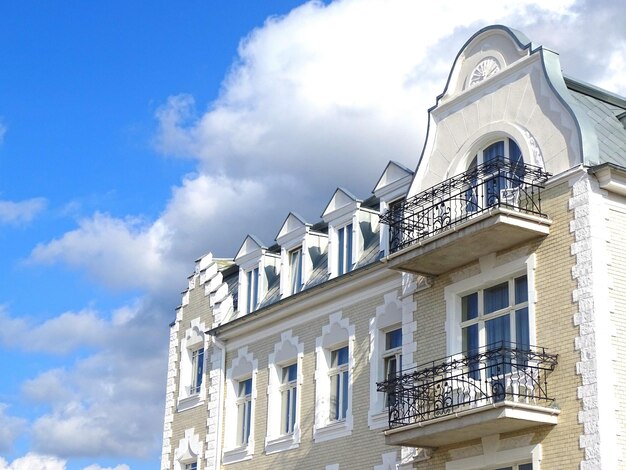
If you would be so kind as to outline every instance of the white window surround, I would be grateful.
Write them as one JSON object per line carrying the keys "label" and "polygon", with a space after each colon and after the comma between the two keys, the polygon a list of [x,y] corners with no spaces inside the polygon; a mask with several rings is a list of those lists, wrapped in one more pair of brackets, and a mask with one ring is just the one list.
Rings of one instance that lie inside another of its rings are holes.
{"label": "white window surround", "polygon": [[335,243],[334,258],[333,262],[336,275],[342,275],[350,272],[353,268],[355,261],[355,252],[356,244],[354,243],[356,238],[355,233],[355,225],[353,221],[349,221],[349,222],[339,227],[334,228],[335,235],[333,240]]}
{"label": "white window surround", "polygon": [[174,457],[173,461],[174,465],[174,470],[184,470],[186,464],[196,463],[203,457],[203,449],[198,434],[195,434],[193,428],[189,428],[184,431],[184,437],[179,441],[179,445],[174,451]]}
{"label": "white window surround", "polygon": [[245,305],[243,309],[246,314],[254,311],[258,308],[259,298],[260,270],[260,266],[257,265],[245,271]]}
{"label": "white window surround", "polygon": [[541,444],[533,445],[528,445],[501,450],[499,449],[500,445],[499,434],[483,437],[482,440],[483,453],[480,455],[462,458],[446,462],[445,466],[445,470],[474,470],[493,469],[522,464],[532,462],[533,470],[540,470],[542,457],[542,448]]}
{"label": "white window surround", "polygon": [[[300,417],[302,386],[303,380],[302,363],[304,355],[304,345],[299,341],[297,336],[293,336],[291,330],[281,333],[281,342],[276,343],[273,350],[268,359],[268,386],[267,390],[268,400],[267,434],[265,440],[265,453],[269,454],[284,451],[298,447],[301,440]],[[282,368],[292,364],[297,364],[296,416],[293,432],[289,434],[282,433],[282,414],[281,378]]]}
{"label": "white window surround", "polygon": [[382,464],[374,466],[374,470],[397,470],[398,461],[397,460],[397,452],[389,452],[381,455]]}
{"label": "white window surround", "polygon": [[461,309],[461,296],[481,288],[490,286],[507,280],[513,277],[526,274],[528,278],[528,309],[530,344],[536,344],[535,314],[536,292],[534,288],[535,284],[535,270],[536,258],[534,254],[524,257],[496,266],[496,257],[494,253],[480,259],[481,273],[449,285],[444,290],[444,295],[446,306],[446,319],[447,355],[462,353]]}
{"label": "white window surround", "polygon": [[202,371],[203,369],[202,380],[198,391],[196,387],[195,377],[198,371],[194,369],[194,353],[202,348],[206,353],[207,343],[203,332],[206,329],[204,323],[200,322],[199,318],[191,319],[190,326],[186,331],[180,345],[180,371],[179,390],[177,407],[177,411],[182,411],[197,406],[203,402],[206,396],[206,357],[203,357]]}
{"label": "white window surround", "polygon": [[[329,324],[322,327],[322,335],[316,339],[316,348],[315,395],[316,399],[315,408],[315,418],[313,436],[315,442],[321,442],[352,434],[353,427],[352,404],[352,396],[354,361],[355,326],[349,323],[348,319],[342,319],[342,312],[337,312],[329,315]],[[348,345],[348,405],[345,419],[337,421],[330,420],[331,384],[329,373],[331,358],[331,351],[342,347]]]}
{"label": "white window surround", "polygon": [[412,338],[417,325],[413,319],[414,304],[410,296],[402,299],[398,295],[397,290],[384,295],[384,303],[376,308],[376,316],[370,319],[369,325],[370,341],[369,359],[370,367],[370,395],[368,415],[368,424],[370,429],[379,429],[388,427],[388,413],[386,407],[384,394],[377,391],[376,383],[384,379],[384,366],[385,334],[389,331],[402,327],[402,344],[403,368],[410,367],[416,346]]}
{"label": "white window surround", "polygon": [[[256,377],[258,369],[258,363],[251,352],[250,354],[247,347],[242,347],[237,352],[237,356],[232,361],[231,366],[226,372],[226,384],[225,421],[223,460],[224,465],[245,460],[251,459],[254,452],[255,404],[257,396],[256,387]],[[252,378],[251,408],[250,431],[247,445],[238,445],[238,439],[237,435],[239,414],[237,405],[238,399],[238,389],[239,381]]]}

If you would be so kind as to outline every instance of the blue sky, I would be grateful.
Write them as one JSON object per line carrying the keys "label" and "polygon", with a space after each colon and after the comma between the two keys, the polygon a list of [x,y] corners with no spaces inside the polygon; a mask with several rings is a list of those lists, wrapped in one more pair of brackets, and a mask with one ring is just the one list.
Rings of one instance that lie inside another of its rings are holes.
{"label": "blue sky", "polygon": [[471,4],[442,1],[426,10],[414,1],[349,0],[330,2],[216,0],[209,2],[10,2],[0,6],[0,278],[0,470],[27,468],[117,470],[157,468],[160,456],[168,326],[195,258],[211,250],[218,257],[231,257],[249,232],[270,245],[290,209],[315,222],[338,185],[366,198],[390,158],[414,168],[421,149],[428,109],[442,90],[455,55],[470,35],[486,24],[503,23],[523,31],[530,39],[560,52],[565,73],[625,95],[626,33],[608,25],[626,23],[621,1],[483,2]]}

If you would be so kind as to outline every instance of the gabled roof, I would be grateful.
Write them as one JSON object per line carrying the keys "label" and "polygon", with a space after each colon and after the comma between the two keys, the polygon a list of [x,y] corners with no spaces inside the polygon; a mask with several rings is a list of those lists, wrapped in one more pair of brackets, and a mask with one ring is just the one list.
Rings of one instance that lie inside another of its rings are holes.
{"label": "gabled roof", "polygon": [[353,211],[357,209],[362,201],[358,199],[354,195],[344,188],[338,187],[335,191],[329,202],[323,212],[321,216],[326,223],[333,218],[339,212],[343,213],[343,209],[346,211]]}
{"label": "gabled roof", "polygon": [[277,241],[298,229],[307,228],[312,226],[308,223],[303,218],[294,212],[290,212],[283,223],[276,237]]}
{"label": "gabled roof", "polygon": [[245,256],[258,250],[263,250],[267,249],[257,237],[249,234],[246,237],[244,241],[240,247],[234,259],[237,260]]}
{"label": "gabled roof", "polygon": [[375,194],[383,193],[385,189],[403,180],[410,182],[414,172],[400,163],[393,161],[389,161],[376,184],[372,192]]}

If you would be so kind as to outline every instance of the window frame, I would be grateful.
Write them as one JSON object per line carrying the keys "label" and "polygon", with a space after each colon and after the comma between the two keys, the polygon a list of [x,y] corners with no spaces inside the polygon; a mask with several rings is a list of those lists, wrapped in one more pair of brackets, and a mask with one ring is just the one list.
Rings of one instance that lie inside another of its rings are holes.
{"label": "window frame", "polygon": [[[389,364],[393,359],[396,363],[396,370],[395,374],[401,373],[403,367],[402,363],[403,343],[402,325],[395,325],[397,326],[388,328],[382,331],[382,336],[384,339],[384,348],[381,353],[381,357],[383,362],[383,371],[382,380],[388,380],[390,376],[388,369]],[[388,347],[387,342],[388,335],[399,331],[400,337],[400,344],[394,347]],[[392,396],[385,394],[384,403],[384,409],[388,410]]]}
{"label": "window frame", "polygon": [[[349,347],[346,343],[346,345],[330,350],[330,365],[328,372],[330,386],[329,397],[330,395],[329,422],[340,421],[345,421],[349,402]],[[339,356],[345,351],[345,360]]]}
{"label": "window frame", "polygon": [[336,230],[337,246],[337,252],[336,267],[338,276],[351,272],[354,266],[353,254],[354,240],[354,226],[352,220],[350,222],[335,229]]}
{"label": "window frame", "polygon": [[[301,245],[288,251],[289,273],[289,287],[291,295],[301,292],[303,288],[303,278],[302,274],[303,266],[303,249]],[[294,261],[294,255],[297,255],[297,260]],[[295,270],[294,267],[296,263],[297,265]]]}
{"label": "window frame", "polygon": [[513,260],[499,265],[495,264],[497,260],[495,254],[482,257],[481,272],[451,284],[444,288],[444,298],[446,306],[446,333],[447,355],[452,356],[463,352],[461,321],[462,303],[462,297],[467,294],[479,289],[500,283],[511,278],[527,275],[528,305],[528,322],[529,344],[532,345],[536,344],[535,312],[536,295],[535,288],[535,276],[536,258],[535,254]]}
{"label": "window frame", "polygon": [[[237,394],[235,402],[237,409],[237,428],[236,445],[239,447],[245,447],[249,444],[250,440],[252,420],[252,377],[238,379],[236,387],[237,391]],[[249,391],[246,389],[249,384]]]}
{"label": "window frame", "polygon": [[192,381],[190,387],[190,396],[197,395],[201,393],[204,375],[205,355],[205,349],[203,345],[202,347],[191,350],[191,361]]}
{"label": "window frame", "polygon": [[258,308],[259,298],[259,283],[260,279],[259,277],[260,271],[258,265],[253,268],[246,271],[246,309],[245,314],[250,313],[254,311]]}

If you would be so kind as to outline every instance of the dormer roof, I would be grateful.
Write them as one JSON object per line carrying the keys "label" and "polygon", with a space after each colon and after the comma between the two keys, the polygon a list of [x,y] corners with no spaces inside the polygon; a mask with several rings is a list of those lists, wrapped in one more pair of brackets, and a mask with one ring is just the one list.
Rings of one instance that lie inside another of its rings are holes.
{"label": "dormer roof", "polygon": [[288,245],[290,240],[303,237],[309,231],[311,224],[307,223],[303,218],[294,212],[290,212],[281,227],[276,237],[276,240],[279,245]]}
{"label": "dormer roof", "polygon": [[376,197],[386,199],[388,195],[392,199],[397,197],[395,193],[399,193],[406,192],[414,174],[414,172],[403,165],[394,161],[389,161],[374,188],[373,192]]}
{"label": "dormer roof", "polygon": [[239,263],[241,259],[253,253],[259,256],[262,254],[262,251],[268,249],[256,236],[248,234],[245,239],[238,251],[235,257],[235,262]]}
{"label": "dormer roof", "polygon": [[350,213],[354,213],[359,208],[362,201],[356,198],[354,195],[344,188],[338,187],[335,191],[329,202],[323,212],[321,216],[325,223]]}

